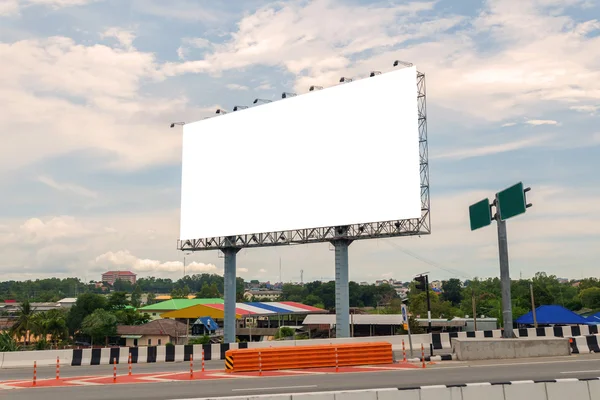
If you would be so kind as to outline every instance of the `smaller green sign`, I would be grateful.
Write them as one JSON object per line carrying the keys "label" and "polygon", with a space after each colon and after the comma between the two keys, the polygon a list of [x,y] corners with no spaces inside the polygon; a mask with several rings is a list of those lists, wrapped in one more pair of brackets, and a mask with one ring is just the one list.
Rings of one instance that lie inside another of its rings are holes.
{"label": "smaller green sign", "polygon": [[516,184],[497,193],[497,208],[501,219],[505,220],[521,214],[525,212],[527,207],[524,188],[522,182]]}
{"label": "smaller green sign", "polygon": [[489,202],[487,198],[474,204],[469,207],[470,225],[472,231],[486,226],[490,225],[492,220],[491,210]]}

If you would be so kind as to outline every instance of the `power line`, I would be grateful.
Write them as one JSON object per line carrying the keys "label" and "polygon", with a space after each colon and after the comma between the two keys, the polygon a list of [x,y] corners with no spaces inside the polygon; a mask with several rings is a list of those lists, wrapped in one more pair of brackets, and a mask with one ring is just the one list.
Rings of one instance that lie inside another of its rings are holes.
{"label": "power line", "polygon": [[470,280],[473,279],[470,275],[463,271],[445,268],[432,261],[420,256],[415,253],[403,248],[397,244],[389,241],[382,241],[394,247],[395,247],[406,254],[424,263],[449,273],[453,275],[456,275]]}

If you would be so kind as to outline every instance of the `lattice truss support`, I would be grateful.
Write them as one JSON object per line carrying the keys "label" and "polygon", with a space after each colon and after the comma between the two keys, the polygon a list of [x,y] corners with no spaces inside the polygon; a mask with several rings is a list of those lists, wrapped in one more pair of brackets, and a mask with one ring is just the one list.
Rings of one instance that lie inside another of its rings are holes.
{"label": "lattice truss support", "polygon": [[427,130],[426,90],[425,74],[417,71],[418,120],[419,136],[421,194],[422,213],[420,218],[416,219],[398,220],[333,227],[316,228],[221,237],[178,241],[178,249],[182,251],[197,251],[218,250],[228,248],[246,248],[265,247],[328,242],[342,239],[353,240],[385,238],[431,234],[429,172]]}

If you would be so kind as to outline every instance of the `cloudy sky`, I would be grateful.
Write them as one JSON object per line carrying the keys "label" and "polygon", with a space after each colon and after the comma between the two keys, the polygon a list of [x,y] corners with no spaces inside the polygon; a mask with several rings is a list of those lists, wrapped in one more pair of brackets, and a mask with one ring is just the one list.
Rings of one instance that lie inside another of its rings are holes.
{"label": "cloudy sky", "polygon": [[[569,278],[600,275],[600,177],[600,3],[595,0],[482,0],[397,1],[335,0],[294,1],[232,0],[221,2],[193,0],[0,0],[0,228],[0,280],[77,275],[87,280],[99,279],[102,271],[115,268],[130,269],[140,274],[177,278],[182,275],[183,254],[178,251],[181,157],[181,129],[168,129],[170,121],[192,121],[237,104],[249,104],[255,97],[275,99],[284,91],[304,93],[311,84],[334,85],[341,76],[360,76],[372,70],[384,70],[396,59],[411,61],[427,76],[428,113],[433,233],[428,237],[356,242],[350,248],[351,279],[372,280],[388,277],[405,280],[429,270],[433,279],[485,277],[499,275],[495,226],[475,232],[469,230],[468,205],[520,181],[533,188],[528,197],[534,208],[508,223],[512,277],[529,277],[539,270]],[[278,280],[280,258],[284,281],[298,281],[303,270],[305,280],[333,278],[334,252],[326,244],[242,251],[237,258],[240,277]],[[220,272],[224,261],[215,251],[187,255],[188,271]],[[207,195],[219,196],[219,187],[205,187]]]}

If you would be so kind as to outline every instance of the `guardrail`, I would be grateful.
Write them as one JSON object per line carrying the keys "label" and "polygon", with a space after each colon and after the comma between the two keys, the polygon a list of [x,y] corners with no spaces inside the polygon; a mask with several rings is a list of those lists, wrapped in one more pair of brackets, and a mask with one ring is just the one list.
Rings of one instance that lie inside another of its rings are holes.
{"label": "guardrail", "polygon": [[332,367],[339,367],[363,365],[389,364],[393,363],[392,344],[384,342],[345,344],[335,345],[280,347],[264,349],[246,349],[230,350],[226,352],[226,371],[231,372],[241,372],[311,368]]}

